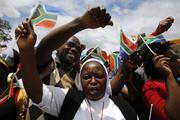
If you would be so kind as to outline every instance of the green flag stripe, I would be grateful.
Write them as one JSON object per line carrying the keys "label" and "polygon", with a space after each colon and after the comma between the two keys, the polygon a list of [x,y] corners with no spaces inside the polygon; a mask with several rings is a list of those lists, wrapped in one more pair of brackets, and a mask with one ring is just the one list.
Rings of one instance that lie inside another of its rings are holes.
{"label": "green flag stripe", "polygon": [[165,39],[163,36],[164,35],[160,35],[155,37],[149,37],[151,38],[146,37],[143,39],[145,39],[147,44],[153,43],[154,42],[158,40]]}
{"label": "green flag stripe", "polygon": [[146,41],[147,44],[149,44],[157,40],[155,39],[157,38],[148,38]]}
{"label": "green flag stripe", "polygon": [[38,8],[38,10],[40,14],[40,16],[35,18],[36,19],[32,19],[32,23],[35,24],[40,22],[44,20],[44,19],[48,19],[51,20],[49,19],[56,20],[57,20],[57,15],[50,14],[46,14],[46,13],[43,8],[42,5]]}
{"label": "green flag stripe", "polygon": [[37,18],[32,20],[32,23],[35,24],[47,19],[48,20],[54,20],[54,21],[58,19],[54,19],[46,17],[39,17]]}
{"label": "green flag stripe", "polygon": [[132,52],[124,43],[123,41],[120,41],[120,44],[123,49],[129,54],[133,53]]}

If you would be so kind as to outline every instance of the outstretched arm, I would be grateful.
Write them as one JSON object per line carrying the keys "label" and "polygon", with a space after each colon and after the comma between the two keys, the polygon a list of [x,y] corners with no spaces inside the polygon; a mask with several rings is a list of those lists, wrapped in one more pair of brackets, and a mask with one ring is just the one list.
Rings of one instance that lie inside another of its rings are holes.
{"label": "outstretched arm", "polygon": [[42,95],[42,81],[40,80],[36,65],[36,62],[34,50],[34,46],[36,42],[36,35],[33,30],[30,20],[27,19],[27,20],[22,23],[22,24],[17,27],[15,32],[17,37],[17,44],[19,49],[20,55],[21,73],[23,81],[24,86],[26,91],[28,95],[35,103],[39,103],[41,101]]}
{"label": "outstretched arm", "polygon": [[156,29],[153,33],[151,33],[152,36],[156,36],[163,33],[169,29],[174,21],[174,18],[172,17],[168,17],[160,21]]}
{"label": "outstretched arm", "polygon": [[[106,11],[105,9],[100,9],[98,6],[97,8],[93,8],[89,10],[83,15],[64,25],[58,28],[46,36],[41,42],[37,49],[36,53],[35,54],[34,47],[36,40],[36,36],[31,25],[30,20],[27,20],[20,25],[18,27],[15,32],[17,39],[18,37],[18,39],[17,43],[19,48],[20,54],[20,58],[23,82],[28,95],[35,103],[39,103],[41,101],[42,95],[42,82],[39,77],[38,71],[37,70],[37,66],[36,61],[39,65],[43,64],[49,60],[47,59],[51,56],[51,52],[56,49],[60,47],[69,38],[76,33],[84,29],[89,28],[93,28],[104,27],[107,25],[112,25],[112,22],[110,21],[111,17]],[[37,58],[37,62],[36,60],[35,58]]]}
{"label": "outstretched arm", "polygon": [[107,25],[112,25],[112,22],[110,21],[111,17],[106,11],[105,9],[100,9],[100,7],[96,7],[98,8],[93,8],[84,13],[81,17],[79,17],[68,23],[60,27],[59,27],[51,32],[41,40],[41,41],[37,48],[36,55],[38,65],[42,65],[47,62],[51,56],[52,51],[55,50],[64,44],[69,38],[75,34],[80,31],[88,28],[92,28],[92,29],[100,27],[104,27]]}

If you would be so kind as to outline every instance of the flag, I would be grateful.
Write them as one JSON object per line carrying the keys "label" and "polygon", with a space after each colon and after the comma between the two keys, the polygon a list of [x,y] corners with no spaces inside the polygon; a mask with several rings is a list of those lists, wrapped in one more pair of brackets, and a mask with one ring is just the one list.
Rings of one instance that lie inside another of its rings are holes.
{"label": "flag", "polygon": [[98,46],[91,54],[91,56],[100,60],[105,63],[106,62],[108,61],[108,57],[106,51],[101,50]]}
{"label": "flag", "polygon": [[161,34],[157,36],[152,36],[144,37],[144,39],[147,44],[150,44],[156,42],[165,42],[166,40],[162,34]]}
{"label": "flag", "polygon": [[175,39],[173,40],[169,40],[170,42],[180,45],[180,39]]}
{"label": "flag", "polygon": [[122,30],[121,29],[120,36],[120,58],[121,60],[125,58],[132,53],[137,49],[137,45],[131,41],[131,40],[126,37]]}
{"label": "flag", "polygon": [[180,39],[176,39],[172,40],[168,40],[172,43],[175,44],[173,47],[174,50],[176,51],[177,55],[180,55]]}
{"label": "flag", "polygon": [[37,25],[35,26],[40,26],[46,28],[53,28],[55,26],[57,19],[57,15],[59,14],[60,10],[61,9],[52,6],[39,4],[35,10],[32,14],[32,21],[31,19],[32,24]]}
{"label": "flag", "polygon": [[114,53],[109,54],[108,58],[109,56],[109,70],[113,72],[114,73],[116,73],[118,71],[120,64],[120,62],[119,53],[118,53],[112,52]]}

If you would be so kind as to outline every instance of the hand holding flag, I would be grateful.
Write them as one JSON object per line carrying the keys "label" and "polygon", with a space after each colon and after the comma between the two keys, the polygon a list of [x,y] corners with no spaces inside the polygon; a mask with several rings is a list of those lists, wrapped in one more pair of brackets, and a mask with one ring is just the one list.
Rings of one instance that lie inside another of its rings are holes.
{"label": "hand holding flag", "polygon": [[28,20],[27,18],[26,21],[25,21],[20,25],[18,27],[15,31],[15,35],[17,40],[17,43],[21,43],[22,46],[22,43],[26,41],[27,40],[22,40],[22,42],[18,42],[21,40],[19,40],[20,36],[22,38],[24,37],[25,39],[25,36],[29,38],[30,39],[32,39],[28,41],[34,42],[33,43],[32,45],[34,46],[33,44],[35,44],[36,41],[32,41],[35,40],[36,40],[36,34],[34,33],[32,24],[36,24],[34,25],[39,26],[46,28],[53,28],[55,25],[57,18],[58,12],[59,14],[60,9],[56,8],[52,6],[46,5],[38,4],[36,7],[31,10],[31,14]]}
{"label": "hand holding flag", "polygon": [[15,31],[15,35],[17,38],[17,44],[20,50],[21,49],[33,48],[36,42],[36,35],[33,29],[33,27],[30,19],[26,19],[26,20],[21,23],[23,24],[21,24],[17,27]]}

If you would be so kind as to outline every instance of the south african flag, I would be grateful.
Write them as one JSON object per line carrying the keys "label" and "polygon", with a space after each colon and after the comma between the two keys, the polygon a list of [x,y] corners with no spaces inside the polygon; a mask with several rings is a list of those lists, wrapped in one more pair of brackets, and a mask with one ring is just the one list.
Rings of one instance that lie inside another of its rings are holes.
{"label": "south african flag", "polygon": [[39,26],[47,28],[53,28],[55,26],[57,19],[57,15],[59,14],[60,10],[61,9],[52,6],[39,4],[36,8],[33,14],[32,15],[32,21],[31,19],[32,24],[37,25],[35,26]]}

